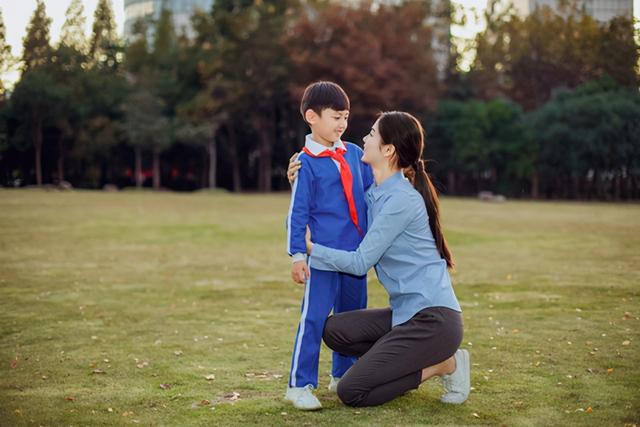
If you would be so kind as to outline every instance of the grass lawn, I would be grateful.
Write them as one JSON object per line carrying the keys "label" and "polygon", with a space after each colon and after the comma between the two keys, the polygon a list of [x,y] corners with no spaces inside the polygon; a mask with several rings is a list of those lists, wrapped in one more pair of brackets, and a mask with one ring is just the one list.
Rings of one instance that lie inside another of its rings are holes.
{"label": "grass lawn", "polygon": [[[419,389],[378,408],[347,408],[327,389],[331,353],[322,347],[319,396],[325,408],[317,413],[300,413],[283,401],[303,289],[289,279],[290,261],[286,255],[284,220],[288,206],[288,194],[234,196],[224,193],[177,194],[127,191],[114,193],[80,191],[0,190],[0,425],[204,425],[534,425],[538,426],[565,425],[622,426],[640,424],[640,205],[516,202],[493,204],[461,199],[443,200],[443,222],[459,268],[452,278],[464,312],[465,330],[464,347],[471,351],[473,392],[462,407],[440,404],[441,385],[434,378]],[[369,290],[371,307],[387,306],[386,294],[371,272]]]}

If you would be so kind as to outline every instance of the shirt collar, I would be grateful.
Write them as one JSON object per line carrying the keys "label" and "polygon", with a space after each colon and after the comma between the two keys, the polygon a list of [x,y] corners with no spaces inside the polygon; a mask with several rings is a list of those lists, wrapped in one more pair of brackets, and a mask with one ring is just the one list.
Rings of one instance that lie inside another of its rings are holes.
{"label": "shirt collar", "polygon": [[395,173],[385,180],[382,184],[378,185],[375,184],[371,186],[368,192],[370,196],[373,200],[377,200],[383,195],[393,190],[398,184],[402,183],[405,179],[404,174],[400,171]]}
{"label": "shirt collar", "polygon": [[318,155],[322,152],[328,149],[333,151],[338,148],[346,149],[345,144],[340,140],[336,141],[332,147],[327,147],[317,142],[313,139],[312,134],[308,134],[305,138],[305,147],[314,155]]}

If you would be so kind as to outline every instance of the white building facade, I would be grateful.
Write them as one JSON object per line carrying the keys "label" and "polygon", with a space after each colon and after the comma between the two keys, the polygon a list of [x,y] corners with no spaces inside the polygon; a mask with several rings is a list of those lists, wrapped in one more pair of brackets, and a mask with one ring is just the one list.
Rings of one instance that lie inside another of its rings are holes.
{"label": "white building facade", "polygon": [[[578,5],[589,15],[599,22],[606,22],[617,16],[623,16],[633,20],[633,0],[578,0]],[[531,13],[538,7],[548,6],[557,11],[561,0],[513,0],[514,5],[519,14],[525,16]]]}
{"label": "white building facade", "polygon": [[[191,37],[195,34],[191,25],[191,17],[197,11],[202,11],[206,12],[210,11],[214,0],[124,0],[125,19],[124,28],[124,35],[126,39],[131,39],[134,23],[141,19],[147,22],[156,22],[159,18],[163,8],[170,10],[172,14],[174,26],[177,34],[184,33]],[[149,31],[149,36],[153,36],[153,29],[151,25]]]}

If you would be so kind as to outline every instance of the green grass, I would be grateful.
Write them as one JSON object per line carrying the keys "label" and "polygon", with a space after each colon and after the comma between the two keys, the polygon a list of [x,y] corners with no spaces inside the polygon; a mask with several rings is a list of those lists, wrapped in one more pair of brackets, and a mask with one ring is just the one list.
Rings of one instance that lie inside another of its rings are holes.
{"label": "green grass", "polygon": [[[300,413],[282,401],[303,289],[289,280],[290,262],[286,255],[284,221],[288,205],[288,194],[234,196],[223,193],[184,194],[140,192],[48,192],[36,190],[0,190],[0,425],[330,425],[606,425],[640,424],[640,205],[512,202],[497,204],[451,198],[443,201],[444,224],[456,258],[455,289],[463,307],[465,324],[464,346],[471,351],[473,393],[462,407],[440,404],[440,382],[432,379],[417,390],[378,408],[349,409],[327,390],[331,353],[324,347],[321,355],[319,396],[325,408],[317,413]],[[370,274],[370,307],[386,306],[386,294]],[[237,401],[224,397],[239,392]]]}

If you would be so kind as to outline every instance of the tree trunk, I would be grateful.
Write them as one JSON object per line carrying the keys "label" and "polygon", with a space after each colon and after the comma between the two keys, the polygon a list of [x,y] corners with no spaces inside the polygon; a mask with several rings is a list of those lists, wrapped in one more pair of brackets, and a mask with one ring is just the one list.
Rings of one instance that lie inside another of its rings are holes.
{"label": "tree trunk", "polygon": [[153,186],[154,190],[159,190],[161,186],[160,165],[160,150],[157,148],[153,148]]}
{"label": "tree trunk", "polygon": [[262,192],[271,192],[271,177],[272,155],[272,135],[274,131],[271,115],[267,116],[263,115],[255,115],[252,120],[254,128],[257,132],[259,136],[259,145],[258,149],[259,153],[258,164],[258,190]]}
{"label": "tree trunk", "polygon": [[456,175],[454,171],[449,171],[447,175],[448,187],[448,195],[452,195],[456,194]]}
{"label": "tree trunk", "polygon": [[136,187],[141,189],[142,185],[142,158],[141,147],[136,145],[135,150],[135,175]]}
{"label": "tree trunk", "polygon": [[272,151],[272,141],[269,134],[270,132],[266,129],[265,129],[261,138],[259,163],[260,179],[260,191],[265,192],[270,192],[272,189],[271,181]]}
{"label": "tree trunk", "polygon": [[538,199],[539,197],[539,178],[538,171],[534,170],[531,177],[531,195],[532,199]]}
{"label": "tree trunk", "polygon": [[42,125],[41,120],[37,120],[34,129],[34,136],[35,160],[35,164],[36,182],[38,186],[42,186]]}
{"label": "tree trunk", "polygon": [[216,188],[216,177],[217,155],[217,146],[216,142],[215,137],[212,136],[211,140],[208,142],[207,149],[208,156],[209,160],[209,164],[208,185],[210,189]]}
{"label": "tree trunk", "polygon": [[230,146],[230,153],[232,168],[233,192],[241,192],[241,177],[239,161],[237,142],[237,136],[235,130],[230,124],[227,128],[229,138]]}
{"label": "tree trunk", "polygon": [[63,137],[62,133],[59,137],[58,142],[58,157],[57,166],[58,182],[61,183],[64,181],[64,148]]}
{"label": "tree trunk", "polygon": [[616,175],[614,181],[614,200],[616,201],[620,201],[622,192],[622,178],[620,173],[616,173]]}

